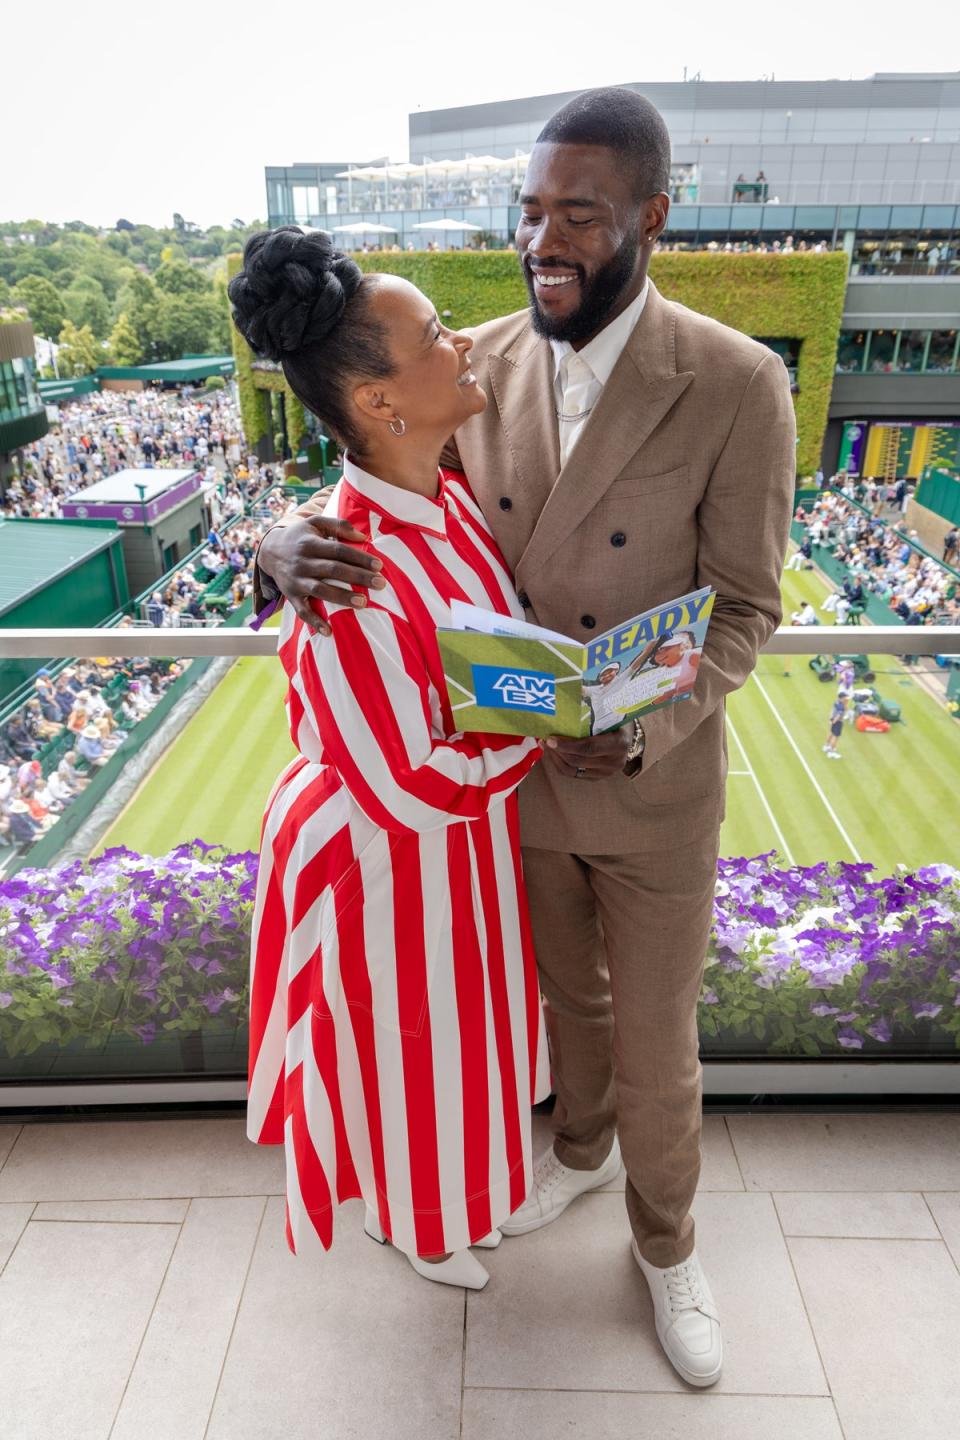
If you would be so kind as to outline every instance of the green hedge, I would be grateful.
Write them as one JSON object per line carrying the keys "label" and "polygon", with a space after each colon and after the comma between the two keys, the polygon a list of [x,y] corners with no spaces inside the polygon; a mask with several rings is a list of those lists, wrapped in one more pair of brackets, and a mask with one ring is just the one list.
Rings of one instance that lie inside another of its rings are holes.
{"label": "green hedge", "polygon": [[[252,366],[254,358],[253,353],[231,323],[231,334],[241,414],[247,450],[253,450],[262,438],[270,433],[270,415],[269,398],[264,392],[265,387],[255,381]],[[242,265],[242,257],[239,253],[226,256],[228,280],[238,273]],[[282,386],[282,377],[278,377]]]}
{"label": "green hedge", "polygon": [[[796,403],[798,430],[797,471],[801,474],[814,472],[818,465],[824,439],[846,283],[848,261],[845,254],[731,254],[664,252],[652,256],[651,275],[663,295],[751,335],[801,340]],[[364,271],[400,274],[420,287],[455,328],[471,327],[525,307],[528,296],[515,252],[384,253],[358,254],[355,259]],[[275,375],[250,371],[248,348],[235,332],[234,349],[243,405],[244,373],[252,375],[251,385],[261,390],[280,385]],[[238,255],[227,258],[231,274],[240,266]]]}

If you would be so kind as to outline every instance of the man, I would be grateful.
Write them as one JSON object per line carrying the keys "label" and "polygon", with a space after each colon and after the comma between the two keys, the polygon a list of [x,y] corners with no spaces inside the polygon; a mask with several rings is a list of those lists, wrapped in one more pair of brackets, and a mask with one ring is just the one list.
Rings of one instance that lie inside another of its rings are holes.
{"label": "man", "polygon": [[[676,1371],[695,1386],[712,1385],[721,1373],[722,1347],[717,1311],[695,1250],[691,1206],[699,1176],[702,1084],[696,1016],[712,910],[725,772],[724,697],[744,683],[781,616],[779,586],[793,499],[795,427],[788,377],[780,358],[752,340],[661,297],[646,275],[669,210],[670,139],[655,107],[634,92],[612,89],[579,95],[546,124],[530,157],[516,242],[531,309],[479,326],[470,363],[492,402],[457,433],[448,460],[463,467],[514,575],[529,620],[584,640],[668,598],[711,584],[718,592],[695,691],[687,702],[589,740],[552,739],[520,793],[525,872],[547,1013],[557,1097],[554,1146],[536,1166],[533,1191],[502,1230],[517,1235],[552,1222],[578,1196],[615,1178],[623,1155],[634,1255],[652,1291],[659,1339]],[[264,538],[260,564],[307,622],[325,631],[308,598],[343,599],[329,581],[376,586],[375,562],[339,541],[361,538],[337,522],[299,515]]]}

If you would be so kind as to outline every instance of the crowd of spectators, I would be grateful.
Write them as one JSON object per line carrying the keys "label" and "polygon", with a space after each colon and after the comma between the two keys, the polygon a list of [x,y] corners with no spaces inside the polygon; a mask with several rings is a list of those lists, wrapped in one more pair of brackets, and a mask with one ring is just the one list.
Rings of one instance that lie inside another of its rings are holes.
{"label": "crowd of spectators", "polygon": [[221,507],[216,523],[238,512],[275,477],[270,469],[262,470],[255,456],[244,457],[238,407],[231,391],[160,390],[152,388],[137,392],[102,391],[60,403],[59,419],[46,436],[17,452],[18,471],[0,495],[0,518],[60,518],[62,502],[117,471],[127,468],[195,468],[203,470],[205,480],[218,487],[215,503]]}
{"label": "crowd of spectators", "polygon": [[[827,239],[812,240],[802,239],[798,240],[791,234],[782,239],[760,240],[741,239],[721,241],[716,239],[692,241],[660,238],[658,249],[670,251],[702,250],[714,253],[742,253],[746,254],[769,253],[781,254],[802,253],[825,253],[834,248]],[[843,248],[838,241],[836,249]]]}
{"label": "crowd of spectators", "polygon": [[204,549],[194,563],[178,568],[162,589],[156,589],[142,609],[142,619],[153,626],[178,627],[209,623],[230,614],[253,594],[253,568],[257,548],[264,532],[297,503],[277,490],[265,495],[252,514],[242,517],[222,530],[211,529]]}
{"label": "crowd of spectators", "polygon": [[[835,612],[839,624],[863,612],[869,595],[875,596],[908,625],[960,624],[960,582],[943,563],[917,546],[917,531],[908,529],[903,517],[890,524],[880,513],[888,501],[885,487],[870,481],[868,486],[847,477],[837,477],[841,484],[837,490],[827,490],[820,494],[809,511],[798,510],[795,518],[806,530],[791,565],[815,560],[818,549],[827,551],[847,570],[843,585],[823,602],[821,609]],[[871,510],[868,514],[856,502],[860,489]]]}
{"label": "crowd of spectators", "polygon": [[33,693],[0,727],[0,856],[31,847],[48,831],[122,744],[132,729],[153,709],[183,667],[177,662],[140,657],[121,661],[104,658],[67,666],[55,673],[41,668],[33,678]]}

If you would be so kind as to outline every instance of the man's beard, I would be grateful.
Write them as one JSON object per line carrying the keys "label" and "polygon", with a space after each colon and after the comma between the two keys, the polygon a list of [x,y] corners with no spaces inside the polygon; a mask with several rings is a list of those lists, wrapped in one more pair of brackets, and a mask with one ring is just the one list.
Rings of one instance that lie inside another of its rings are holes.
{"label": "man's beard", "polygon": [[[634,275],[640,240],[630,232],[615,254],[588,281],[581,266],[573,266],[577,271],[582,289],[581,303],[573,313],[564,317],[552,318],[544,314],[537,303],[536,283],[525,261],[522,267],[529,294],[532,323],[536,333],[542,337],[574,344],[588,339],[604,327]],[[550,265],[538,267],[549,271]]]}

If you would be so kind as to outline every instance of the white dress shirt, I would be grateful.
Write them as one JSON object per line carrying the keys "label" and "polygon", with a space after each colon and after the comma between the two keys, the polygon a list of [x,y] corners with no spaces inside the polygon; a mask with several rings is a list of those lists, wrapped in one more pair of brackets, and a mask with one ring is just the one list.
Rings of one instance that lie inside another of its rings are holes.
{"label": "white dress shirt", "polygon": [[561,466],[565,464],[584,426],[640,317],[646,301],[649,285],[647,280],[640,294],[612,321],[577,353],[568,341],[550,340],[555,366],[554,390],[558,420]]}

